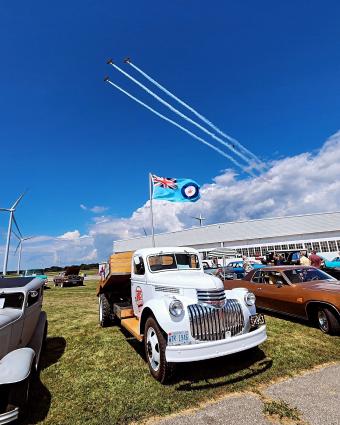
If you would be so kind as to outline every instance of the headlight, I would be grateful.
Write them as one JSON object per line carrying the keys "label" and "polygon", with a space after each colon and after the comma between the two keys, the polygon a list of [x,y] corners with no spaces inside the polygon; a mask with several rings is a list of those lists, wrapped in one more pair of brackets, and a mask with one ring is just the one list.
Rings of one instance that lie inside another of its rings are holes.
{"label": "headlight", "polygon": [[249,306],[253,306],[255,304],[256,298],[254,294],[255,293],[249,292],[248,291],[245,295],[244,299],[247,305]]}
{"label": "headlight", "polygon": [[171,302],[169,306],[169,311],[172,316],[177,317],[181,316],[184,311],[184,308],[182,302],[179,300],[176,299],[172,301]]}

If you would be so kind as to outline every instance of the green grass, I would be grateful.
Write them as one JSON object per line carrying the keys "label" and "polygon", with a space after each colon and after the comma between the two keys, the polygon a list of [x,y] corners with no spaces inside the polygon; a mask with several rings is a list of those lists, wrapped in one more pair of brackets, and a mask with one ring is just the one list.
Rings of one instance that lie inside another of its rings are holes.
{"label": "green grass", "polygon": [[273,400],[274,401],[266,401],[264,404],[263,412],[268,415],[271,416],[276,416],[280,418],[281,419],[286,418],[284,419],[289,419],[293,421],[300,421],[300,414],[299,410],[294,407],[290,407],[285,401],[281,400],[277,401]]}
{"label": "green grass", "polygon": [[149,373],[141,345],[117,326],[103,329],[98,326],[97,299],[95,292],[96,281],[86,281],[84,287],[62,288],[53,288],[45,291],[44,307],[48,314],[49,330],[46,351],[42,360],[41,382],[33,383],[29,423],[60,424],[124,424],[153,416],[160,416],[194,407],[228,393],[245,390],[257,391],[260,386],[278,378],[290,376],[319,364],[340,360],[340,338],[324,335],[318,330],[302,324],[267,316],[268,340],[257,350],[212,360],[178,366],[176,378],[171,385],[163,386],[154,380]]}

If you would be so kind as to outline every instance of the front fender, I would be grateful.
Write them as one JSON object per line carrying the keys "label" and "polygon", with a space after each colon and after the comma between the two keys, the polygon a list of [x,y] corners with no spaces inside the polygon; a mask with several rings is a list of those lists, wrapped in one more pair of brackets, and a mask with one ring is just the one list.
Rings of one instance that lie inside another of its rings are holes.
{"label": "front fender", "polygon": [[139,324],[140,328],[140,334],[144,334],[144,329],[145,323],[150,314],[153,315],[164,332],[169,333],[178,330],[188,330],[190,326],[188,314],[186,306],[186,302],[182,299],[184,297],[175,297],[182,301],[184,305],[184,310],[183,314],[179,317],[174,317],[170,315],[169,310],[169,305],[173,298],[174,297],[164,297],[162,298],[152,299],[145,304],[141,313]]}
{"label": "front fender", "polygon": [[35,354],[34,350],[28,347],[24,347],[13,351],[9,353],[4,357],[0,361],[0,385],[17,383],[22,381],[26,379],[30,374]]}

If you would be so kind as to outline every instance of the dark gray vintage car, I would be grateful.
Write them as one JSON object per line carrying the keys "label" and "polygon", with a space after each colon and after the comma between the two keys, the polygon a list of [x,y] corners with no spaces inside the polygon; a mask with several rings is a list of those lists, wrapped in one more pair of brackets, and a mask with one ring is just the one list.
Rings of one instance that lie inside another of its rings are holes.
{"label": "dark gray vintage car", "polygon": [[28,399],[30,381],[34,372],[38,370],[39,362],[43,344],[47,334],[47,318],[46,313],[42,311],[43,291],[44,282],[41,278],[29,277],[19,278],[0,278],[0,425],[9,423],[22,417],[25,413],[26,404]]}
{"label": "dark gray vintage car", "polygon": [[63,271],[61,273],[54,277],[53,282],[54,282],[54,286],[58,286],[62,287],[67,286],[79,286],[83,285],[84,279],[84,277],[79,275],[80,267],[78,266],[69,266]]}

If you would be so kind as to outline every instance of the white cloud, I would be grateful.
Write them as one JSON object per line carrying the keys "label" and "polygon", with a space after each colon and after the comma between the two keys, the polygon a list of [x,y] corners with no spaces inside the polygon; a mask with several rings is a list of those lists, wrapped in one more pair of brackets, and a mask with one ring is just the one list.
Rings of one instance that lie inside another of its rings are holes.
{"label": "white cloud", "polygon": [[107,211],[108,209],[109,211],[109,207],[101,206],[86,207],[84,204],[80,204],[80,208],[86,211],[88,211],[92,212],[96,214],[99,214]]}
{"label": "white cloud", "polygon": [[[196,203],[169,203],[162,201],[154,201],[154,219],[156,232],[162,232],[179,230],[197,225],[192,217],[201,214],[206,218],[205,224],[238,220],[340,210],[340,131],[329,138],[318,152],[305,153],[271,162],[267,171],[259,177],[240,180],[233,170],[225,170],[214,178],[212,183],[205,183],[201,189],[202,198]],[[116,218],[109,216],[94,217],[86,235],[81,235],[78,230],[68,231],[56,238],[42,236],[27,242],[24,248],[24,260],[30,267],[98,261],[106,259],[112,251],[113,240],[128,238],[150,234],[150,208],[148,200],[144,205],[137,209],[130,217]]]}

